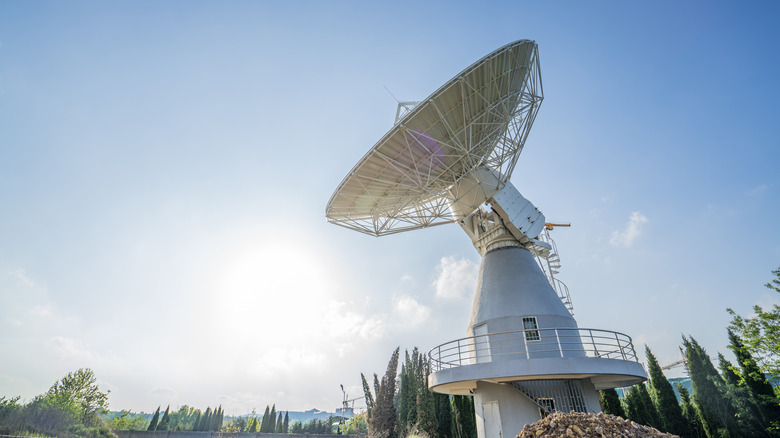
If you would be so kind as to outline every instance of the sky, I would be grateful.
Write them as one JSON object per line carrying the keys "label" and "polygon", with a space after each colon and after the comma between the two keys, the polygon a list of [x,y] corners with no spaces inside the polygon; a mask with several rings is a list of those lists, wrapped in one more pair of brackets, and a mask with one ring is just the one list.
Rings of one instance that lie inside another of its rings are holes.
{"label": "sky", "polygon": [[558,278],[569,285],[578,326],[617,331],[631,336],[642,361],[647,344],[662,364],[680,360],[681,335],[695,337],[712,356],[727,351],[728,308],[749,316],[753,305],[780,304],[779,297],[763,286],[780,263],[780,165],[778,61],[780,5],[776,2],[646,2],[262,1],[45,1],[0,1],[0,396],[30,400],[69,372],[91,367],[113,410],[153,411],[158,406],[222,406],[230,416],[276,404],[278,411],[340,408],[343,384],[350,399],[362,396],[360,375],[383,374],[392,350],[429,349],[465,335],[480,258],[467,236],[456,224],[374,238],[325,222],[325,203],[352,166],[392,127],[398,100],[421,100],[474,61],[509,42],[526,38],[538,42],[545,98],[512,177],[513,184],[553,222],[573,224],[553,231],[563,264]]}

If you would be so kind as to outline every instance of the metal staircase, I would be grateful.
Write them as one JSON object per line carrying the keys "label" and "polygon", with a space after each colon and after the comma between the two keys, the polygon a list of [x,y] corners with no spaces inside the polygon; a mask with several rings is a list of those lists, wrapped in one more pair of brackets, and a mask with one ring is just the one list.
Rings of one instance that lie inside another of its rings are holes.
{"label": "metal staircase", "polygon": [[571,314],[574,315],[572,303],[568,287],[561,281],[554,276],[560,272],[561,263],[556,244],[549,234],[549,230],[545,228],[542,233],[527,246],[535,256],[540,267],[551,285]]}
{"label": "metal staircase", "polygon": [[541,416],[543,417],[557,411],[562,412],[588,412],[590,411],[583,393],[580,380],[566,380],[539,380],[517,381],[510,383],[523,395],[539,407]]}

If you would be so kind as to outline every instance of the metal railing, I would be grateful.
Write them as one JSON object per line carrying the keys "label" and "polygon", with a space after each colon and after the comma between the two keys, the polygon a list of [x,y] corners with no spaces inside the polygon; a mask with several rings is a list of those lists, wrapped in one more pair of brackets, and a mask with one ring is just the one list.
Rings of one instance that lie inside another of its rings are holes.
{"label": "metal railing", "polygon": [[432,369],[435,371],[467,365],[500,361],[542,358],[587,357],[617,359],[638,362],[631,337],[622,333],[597,329],[575,328],[557,328],[547,329],[539,328],[524,330],[493,333],[458,339],[435,347],[429,353]]}

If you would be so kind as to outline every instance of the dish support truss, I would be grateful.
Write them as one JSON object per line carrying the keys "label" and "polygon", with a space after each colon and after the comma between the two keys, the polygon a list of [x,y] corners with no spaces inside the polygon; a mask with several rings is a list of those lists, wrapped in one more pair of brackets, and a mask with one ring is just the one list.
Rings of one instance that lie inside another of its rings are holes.
{"label": "dish support truss", "polygon": [[[505,184],[511,175],[542,101],[543,94],[537,45],[531,41],[516,47],[514,56],[501,50],[493,56],[508,58],[496,60],[489,57],[482,63],[474,66],[443,86],[428,99],[417,104],[409,114],[403,115],[395,126],[348,175],[329,203],[326,216],[329,222],[374,236],[379,236],[454,222],[449,206],[459,202],[456,194],[449,193],[450,189],[473,170],[481,167],[497,171],[503,177],[501,184]],[[499,67],[511,62],[521,63],[510,68]],[[365,178],[359,174],[368,167]],[[506,70],[497,73],[492,70]]]}

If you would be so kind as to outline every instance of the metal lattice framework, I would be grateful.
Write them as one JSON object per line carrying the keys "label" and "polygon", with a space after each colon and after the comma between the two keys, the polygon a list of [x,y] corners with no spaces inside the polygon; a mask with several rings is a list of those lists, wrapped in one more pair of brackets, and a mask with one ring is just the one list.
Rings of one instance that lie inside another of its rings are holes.
{"label": "metal lattice framework", "polygon": [[543,98],[537,45],[534,41],[522,40],[507,45],[487,55],[456,76],[411,110],[366,154],[341,183],[327,205],[326,216],[330,222],[371,235],[379,236],[452,222],[449,205],[458,201],[460,195],[451,192],[456,183],[470,172],[481,167],[497,171],[501,176],[501,183],[506,183],[511,175]]}

